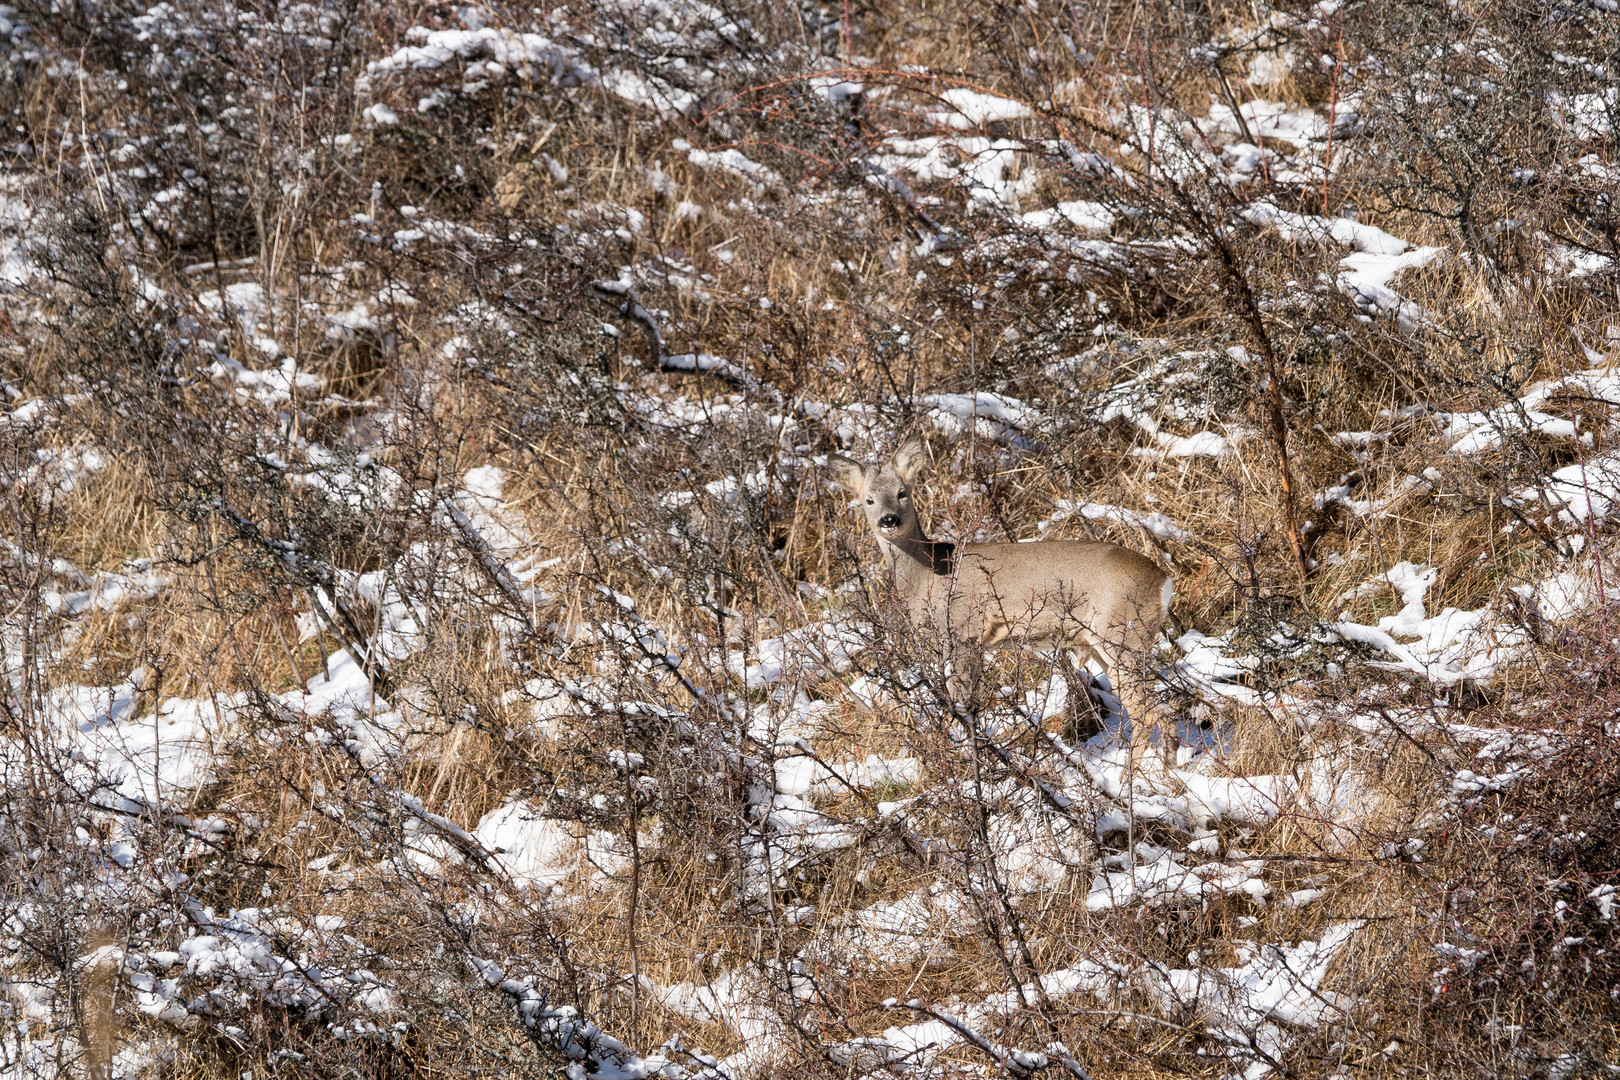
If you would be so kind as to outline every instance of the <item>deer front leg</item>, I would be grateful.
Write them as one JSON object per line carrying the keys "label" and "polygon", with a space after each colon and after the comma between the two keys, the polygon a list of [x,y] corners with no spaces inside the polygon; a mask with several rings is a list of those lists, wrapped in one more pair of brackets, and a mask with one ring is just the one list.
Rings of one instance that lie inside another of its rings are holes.
{"label": "deer front leg", "polygon": [[986,652],[994,650],[1009,638],[1011,634],[1011,624],[1008,620],[993,618],[987,618],[982,625],[979,644],[981,649]]}
{"label": "deer front leg", "polygon": [[1082,743],[1105,730],[1106,715],[1092,695],[1092,678],[1085,668],[1084,657],[1093,654],[1088,646],[1078,646],[1072,650],[1061,648],[1055,650],[1054,669],[1061,674],[1068,687],[1069,698],[1068,719],[1063,736],[1076,743]]}
{"label": "deer front leg", "polygon": [[1139,769],[1154,730],[1160,733],[1161,755],[1169,768],[1175,764],[1174,737],[1166,726],[1159,722],[1152,707],[1152,694],[1144,689],[1143,681],[1127,674],[1116,680],[1120,701],[1131,723],[1131,754],[1133,770]]}
{"label": "deer front leg", "polygon": [[1174,721],[1165,722],[1159,717],[1153,687],[1153,678],[1147,666],[1144,642],[1132,641],[1125,645],[1110,645],[1100,650],[1124,711],[1131,724],[1131,762],[1133,774],[1140,765],[1154,731],[1158,732],[1160,739],[1160,753],[1167,769],[1175,767],[1179,747]]}
{"label": "deer front leg", "polygon": [[950,673],[946,679],[946,690],[951,703],[966,707],[970,706],[976,688],[981,680],[985,662],[985,652],[969,643],[964,643],[953,651],[950,662]]}

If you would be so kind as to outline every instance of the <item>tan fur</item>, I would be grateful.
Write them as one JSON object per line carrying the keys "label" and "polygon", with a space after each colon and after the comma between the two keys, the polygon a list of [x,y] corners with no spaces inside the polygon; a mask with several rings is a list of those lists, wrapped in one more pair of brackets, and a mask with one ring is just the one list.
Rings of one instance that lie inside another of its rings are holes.
{"label": "tan fur", "polygon": [[930,627],[953,643],[974,643],[981,649],[1078,647],[1105,667],[1133,724],[1132,757],[1139,762],[1152,730],[1159,726],[1166,762],[1173,765],[1176,740],[1173,725],[1158,725],[1150,682],[1129,669],[1133,658],[1144,658],[1160,631],[1172,580],[1147,557],[1115,543],[1075,541],[949,545],[929,540],[922,531],[910,489],[926,458],[926,446],[913,437],[888,462],[868,468],[836,454],[830,461],[835,479],[857,494],[914,625]]}
{"label": "tan fur", "polygon": [[81,985],[81,1041],[87,1080],[111,1080],[113,1060],[116,1050],[116,1027],[115,998],[120,961],[108,948],[115,940],[110,932],[103,929],[94,939],[97,948],[83,974]]}

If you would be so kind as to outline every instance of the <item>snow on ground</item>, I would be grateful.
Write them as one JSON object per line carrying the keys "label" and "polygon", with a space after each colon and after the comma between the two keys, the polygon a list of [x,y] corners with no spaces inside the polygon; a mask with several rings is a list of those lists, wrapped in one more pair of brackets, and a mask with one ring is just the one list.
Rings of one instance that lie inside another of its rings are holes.
{"label": "snow on ground", "polygon": [[1355,249],[1341,261],[1336,284],[1370,319],[1381,316],[1393,318],[1401,330],[1411,333],[1426,316],[1421,308],[1397,294],[1389,284],[1401,270],[1427,265],[1443,254],[1441,247],[1417,247],[1380,229],[1348,218],[1324,218],[1284,211],[1268,201],[1254,202],[1244,209],[1243,216],[1253,223],[1273,227],[1284,239],[1315,243],[1334,243]]}
{"label": "snow on ground", "polygon": [[954,180],[962,182],[972,203],[989,210],[1018,209],[1021,199],[1034,191],[1037,175],[1034,170],[1018,171],[1018,154],[1027,148],[1021,140],[964,135],[909,138],[894,136],[883,139],[881,151],[871,155],[869,161],[885,171],[906,173],[920,183]]}
{"label": "snow on ground", "polygon": [[1404,670],[1442,684],[1489,678],[1501,665],[1514,659],[1530,638],[1522,627],[1495,622],[1488,607],[1467,612],[1448,607],[1429,617],[1424,598],[1438,578],[1437,570],[1401,561],[1381,578],[1398,592],[1403,606],[1398,613],[1381,618],[1375,627],[1344,620],[1332,623],[1330,628],[1344,639],[1377,648],[1394,659],[1370,662],[1376,667]]}
{"label": "snow on ground", "polygon": [[[1239,425],[1221,422],[1222,432],[1207,427],[1184,435],[1165,430],[1166,422],[1195,429],[1206,422],[1207,405],[1200,406],[1194,401],[1201,376],[1196,366],[1203,358],[1189,352],[1153,358],[1140,373],[1112,384],[1093,407],[1092,418],[1096,424],[1106,424],[1117,418],[1134,425],[1151,438],[1150,445],[1134,448],[1131,455],[1152,459],[1168,459],[1201,457],[1222,458],[1230,456],[1240,442],[1250,437],[1251,431]],[[1230,346],[1225,352],[1239,363],[1248,363],[1249,355],[1242,346]]]}
{"label": "snow on ground", "polygon": [[927,1068],[946,1050],[970,1042],[1025,1068],[1043,1065],[1050,1058],[1069,1061],[1067,1048],[1049,1046],[1045,1054],[998,1046],[994,1039],[1007,1018],[1038,997],[1060,999],[1086,993],[1107,1009],[1121,998],[1127,987],[1139,987],[1157,998],[1168,1012],[1194,1004],[1202,1008],[1208,1032],[1248,1078],[1266,1077],[1288,1041],[1287,1028],[1315,1028],[1334,1018],[1340,1010],[1333,993],[1319,989],[1329,962],[1361,924],[1343,923],[1332,926],[1321,938],[1286,946],[1245,946],[1246,962],[1231,968],[1170,969],[1151,964],[1129,967],[1089,960],[1045,975],[1038,982],[951,1009],[934,1008],[918,1001],[885,1003],[891,1009],[923,1014],[928,1019],[888,1029],[876,1037],[848,1041],[831,1050],[836,1060],[856,1067]]}
{"label": "snow on ground", "polygon": [[[1084,902],[1091,911],[1199,904],[1219,894],[1254,906],[1300,908],[1322,901],[1323,889],[1283,889],[1268,861],[1247,857],[1236,841],[1286,814],[1341,837],[1360,811],[1353,773],[1326,755],[1291,775],[1226,776],[1216,742],[1194,740],[1178,762],[1133,776],[1124,762],[1129,729],[1115,713],[1107,730],[1083,746],[1064,746],[1041,794],[1015,785],[996,795],[985,836],[1008,889],[1037,895],[1079,872],[1089,880]],[[836,804],[861,792],[885,791],[878,816],[927,843],[923,803],[940,795],[928,763],[910,755],[820,759],[813,748],[835,703],[806,697],[805,685],[846,672],[870,644],[871,628],[832,612],[728,652],[727,667],[749,690],[770,693],[749,724],[750,735],[776,749],[750,791],[761,825],[744,843],[743,895],[756,903],[809,861],[863,842],[863,825]],[[117,687],[64,686],[48,698],[55,744],[91,803],[120,814],[181,813],[188,795],[211,781],[216,752],[241,735],[242,697],[151,700],[137,671]],[[1049,996],[1088,994],[1105,1008],[1129,985],[1143,989],[1169,1013],[1197,1003],[1216,1042],[1246,1076],[1263,1077],[1296,1031],[1331,1022],[1341,1004],[1321,985],[1329,959],[1353,937],[1357,923],[1335,923],[1314,942],[1239,942],[1239,964],[1178,969],[1091,959],[1042,977]],[[816,932],[782,972],[726,968],[704,981],[645,987],[675,1013],[731,1027],[746,1048],[716,1066],[730,1076],[756,1075],[784,1060],[789,1043],[776,1006],[795,991],[798,963],[925,964],[950,957],[947,927],[963,918],[965,898],[950,889],[922,889],[826,918],[812,905],[787,914]],[[176,952],[125,956],[125,976],[140,1011],[179,1028],[194,1027],[226,998],[297,1004],[340,991],[384,1022],[398,1007],[396,991],[369,970],[330,971],[288,956],[287,941],[317,943],[341,924],[293,925],[250,908],[221,914],[198,909]],[[567,907],[574,888],[604,886],[629,865],[622,837],[550,819],[532,802],[514,795],[475,823],[451,823],[401,791],[395,796],[418,824],[406,845],[412,871],[441,875],[472,857],[522,893]],[[1341,617],[1321,629],[1375,651],[1368,667],[1398,670],[1442,685],[1488,678],[1527,646],[1528,632],[1486,609],[1429,611],[1436,569],[1401,561],[1373,581],[1399,594],[1401,610],[1368,625]],[[343,650],[302,687],[274,697],[284,716],[329,721],[335,739],[363,767],[374,768],[402,752],[404,719]],[[509,477],[498,467],[471,468],[443,508],[491,580],[534,605],[546,600],[529,582],[548,563],[507,503]],[[1003,994],[949,1010],[895,1002],[924,1018],[833,1049],[841,1061],[925,1064],[967,1042],[1007,1055],[1027,1053],[995,1045],[994,1027],[1019,998]],[[1248,685],[1259,661],[1233,652],[1234,633],[1181,635],[1164,679],[1218,707],[1230,700],[1306,716],[1301,700]],[[1153,452],[1175,457],[1203,437],[1230,454],[1227,436],[1166,434],[1162,422],[1197,422],[1174,395],[1190,373],[1186,356],[1161,360],[1115,386],[1098,410],[1131,423],[1158,442]],[[976,433],[1018,449],[1047,424],[1035,407],[1001,393],[921,395],[916,403],[947,443]],[[1451,453],[1481,453],[1523,416],[1549,436],[1579,437],[1574,425],[1537,410],[1574,386],[1586,394],[1612,393],[1613,373],[1597,368],[1532,388],[1511,413],[1443,416]],[[1568,527],[1603,519],[1620,493],[1610,454],[1558,470],[1524,498],[1539,500]],[[422,616],[386,572],[351,575],[344,586],[380,610],[379,653],[397,661],[417,649]],[[141,567],[125,575],[101,574],[46,602],[69,617],[161,591],[168,579]],[[1139,527],[1163,543],[1189,540],[1190,531],[1164,515],[1101,503],[1061,501],[1041,532],[1073,516]],[[580,710],[607,704],[605,689],[532,681],[522,696],[553,736]],[[1347,243],[1379,258],[1402,253],[1403,243],[1367,227],[1271,217],[1309,241]],[[1519,589],[1551,619],[1567,617],[1595,600],[1592,583],[1571,570]],[[487,979],[564,1042],[586,1028],[567,1011],[542,1009],[532,987],[486,966]],[[1057,682],[1016,709],[983,718],[993,738],[1062,713],[1068,687]],[[663,1058],[638,1059],[597,1030],[590,1054],[622,1075],[681,1074]],[[271,373],[227,372],[269,406],[285,402],[299,375],[287,365]],[[142,857],[137,841],[116,828],[101,849],[109,865],[135,873]],[[1418,480],[1383,500],[1355,500],[1334,488],[1318,496],[1368,518],[1430,481]],[[798,403],[801,417],[831,425],[870,421],[869,408]],[[725,501],[783,479],[760,471],[707,484],[708,496]],[[1459,770],[1459,791],[1512,783],[1519,774]],[[654,640],[628,597],[617,597],[626,635]],[[1172,846],[1144,839],[1128,851],[1100,854],[1131,830],[1152,828]],[[182,999],[179,975],[218,983],[207,995]],[[875,699],[853,679],[844,704],[868,710]],[[1343,433],[1346,446],[1373,447],[1372,433]],[[184,826],[204,837],[224,824],[188,820]],[[697,496],[676,491],[665,502],[685,506]]]}
{"label": "snow on ground", "polygon": [[1032,111],[1023,103],[964,87],[957,87],[942,91],[940,100],[949,107],[948,111],[931,114],[934,120],[947,126],[964,130],[981,127],[990,123],[1024,118],[1032,115]]}
{"label": "snow on ground", "polygon": [[[1038,894],[1078,871],[1090,877],[1085,903],[1092,911],[1200,903],[1215,895],[1235,896],[1256,907],[1301,907],[1321,901],[1322,890],[1280,888],[1272,864],[1244,856],[1234,838],[1286,815],[1343,828],[1358,812],[1353,775],[1325,757],[1293,776],[1222,776],[1218,755],[1196,744],[1182,767],[1127,779],[1125,727],[1114,725],[1085,746],[1064,747],[1043,798],[1015,786],[996,796],[987,836],[1008,888]],[[210,781],[217,750],[240,735],[241,697],[149,700],[138,672],[116,687],[63,687],[48,699],[56,745],[91,802],[125,815],[180,812],[189,794]],[[1341,922],[1312,942],[1242,942],[1237,966],[1176,969],[1090,960],[1042,977],[1049,996],[1088,994],[1105,1008],[1127,985],[1143,988],[1169,1012],[1197,1002],[1213,1039],[1247,1076],[1264,1076],[1296,1031],[1330,1022],[1341,1005],[1321,984],[1329,959],[1352,938],[1357,924]],[[221,1002],[260,999],[292,1005],[340,991],[384,1024],[398,1007],[396,991],[369,970],[331,971],[289,956],[287,941],[318,942],[341,924],[295,926],[249,908],[220,914],[199,909],[175,953],[129,954],[123,968],[138,1009],[168,1024],[193,1028]],[[820,760],[812,750],[824,709],[795,692],[760,710],[759,732],[779,749],[753,799],[764,809],[761,830],[746,843],[748,894],[760,898],[807,860],[862,842],[860,827],[832,805],[856,792],[884,789],[881,817],[909,830],[925,829],[916,800],[937,792],[927,763],[909,756]],[[950,956],[945,927],[962,918],[963,898],[951,891],[923,890],[824,921],[812,906],[791,915],[817,931],[777,979],[741,967],[722,970],[706,981],[646,988],[676,1013],[732,1028],[746,1048],[718,1064],[730,1076],[756,1075],[784,1059],[789,1044],[775,1004],[801,962],[917,963]],[[417,872],[442,873],[472,853],[520,890],[566,903],[574,883],[608,881],[628,865],[622,838],[552,820],[518,796],[464,827],[438,817],[401,792],[400,803],[422,823],[407,852]],[[1375,579],[1401,596],[1401,610],[1368,626],[1340,618],[1330,630],[1388,657],[1367,662],[1444,684],[1488,677],[1527,643],[1526,631],[1497,621],[1489,610],[1428,612],[1427,597],[1438,581],[1436,569],[1402,561]],[[345,651],[329,656],[324,672],[272,702],[288,716],[329,720],[346,753],[370,768],[400,753],[402,718]],[[868,645],[868,629],[833,615],[731,653],[730,667],[753,690],[793,687],[841,671]],[[963,1042],[995,1046],[993,1028],[1019,998],[1003,994],[953,1009],[894,1004],[923,1018],[833,1050],[850,1061],[924,1064]],[[1166,676],[1217,704],[1229,699],[1293,709],[1299,704],[1246,687],[1254,661],[1231,653],[1231,637],[1186,633]],[[498,573],[529,545],[527,532],[505,508],[506,476],[487,466],[466,473],[454,502]],[[979,417],[1025,431],[1035,422],[1016,400],[985,395],[928,402],[947,416]],[[1087,502],[1061,505],[1048,526],[1070,513],[1138,526],[1165,540],[1184,539],[1186,530],[1163,517]],[[1593,599],[1590,584],[1567,572],[1524,591],[1551,617],[1564,616]],[[529,696],[553,726],[593,692],[537,688]],[[1178,846],[1147,841],[1097,861],[1100,843],[1150,825]],[[115,831],[103,849],[109,864],[133,873],[142,860],[138,844]],[[360,577],[354,588],[412,617],[408,603]],[[1513,780],[1463,769],[1456,780],[1468,790]],[[207,996],[182,998],[178,974],[216,983]],[[535,1008],[534,1021],[572,1032],[578,1018]],[[526,983],[503,978],[491,982],[519,1003],[533,1001]],[[623,1052],[615,1069],[678,1068]],[[390,656],[408,656],[414,638],[398,627]],[[1049,804],[1089,808],[1082,827]],[[1019,719],[986,717],[987,731],[1013,731]],[[221,827],[205,819],[186,825],[201,836]],[[62,601],[70,614],[90,605]],[[867,707],[856,686],[848,700]]]}
{"label": "snow on ground", "polygon": [[1085,234],[1108,235],[1117,220],[1117,215],[1113,210],[1098,202],[1077,200],[1058,203],[1051,208],[1031,211],[1020,215],[1020,221],[1035,229],[1048,229],[1063,221]]}
{"label": "snow on ground", "polygon": [[471,834],[490,852],[508,881],[545,895],[556,891],[563,882],[576,874],[588,878],[621,872],[628,861],[621,838],[599,830],[588,830],[544,816],[522,799],[513,799],[482,817]]}
{"label": "snow on ground", "polygon": [[1090,520],[1111,520],[1142,529],[1160,541],[1187,541],[1192,539],[1192,534],[1164,514],[1157,512],[1144,513],[1113,505],[1090,502],[1077,504],[1069,500],[1059,499],[1053,514],[1038,524],[1038,529],[1043,532],[1074,515]]}
{"label": "snow on ground", "polygon": [[915,402],[929,410],[926,415],[936,430],[953,442],[971,428],[978,434],[1016,448],[1034,449],[1033,437],[1041,431],[1044,422],[1039,412],[1017,399],[994,393],[981,391],[973,394],[932,394],[920,396]]}
{"label": "snow on ground", "polygon": [[1233,968],[1161,969],[1150,986],[1164,1004],[1201,1005],[1209,1018],[1209,1032],[1243,1070],[1246,1080],[1269,1076],[1289,1042],[1288,1027],[1316,1028],[1340,1014],[1345,1003],[1333,992],[1320,988],[1328,967],[1335,954],[1349,942],[1362,923],[1344,922],[1330,925],[1320,938],[1291,945],[1240,945],[1243,963]]}
{"label": "snow on ground", "polygon": [[0,192],[0,241],[0,281],[13,286],[24,285],[40,271],[33,256],[38,251],[40,242],[33,226],[36,211],[30,200],[23,195],[21,178],[7,174]]}
{"label": "snow on ground", "polygon": [[1472,454],[1500,447],[1506,439],[1517,433],[1535,432],[1558,439],[1579,439],[1583,444],[1591,445],[1592,432],[1578,431],[1574,420],[1549,413],[1549,409],[1568,408],[1571,402],[1592,399],[1609,400],[1620,390],[1620,371],[1596,368],[1575,372],[1565,377],[1538,382],[1530,386],[1511,403],[1490,411],[1437,414],[1446,425],[1442,435],[1449,440],[1451,453]]}
{"label": "snow on ground", "polygon": [[[985,744],[1020,764],[1026,734],[1052,759],[1036,784],[1015,780],[966,792],[985,809],[984,844],[1001,888],[1033,896],[1078,879],[1091,912],[1192,907],[1219,896],[1257,911],[1320,904],[1325,889],[1286,887],[1275,863],[1244,851],[1249,835],[1287,816],[1342,844],[1364,810],[1354,774],[1326,743],[1290,774],[1231,775],[1218,733],[1191,737],[1179,760],[1128,767],[1129,724],[1101,678],[1105,731],[1074,747],[1039,726],[1069,706],[1067,684],[1054,676],[1045,689],[1010,693],[977,720]],[[765,905],[805,867],[867,842],[880,827],[927,851],[942,851],[928,813],[965,794],[915,753],[818,754],[835,721],[918,704],[864,676],[844,680],[874,644],[874,630],[831,602],[795,626],[716,648],[743,695],[718,707],[748,744],[730,747],[751,813],[738,847],[738,904]],[[1000,1029],[1032,996],[1085,997],[1108,1009],[1138,990],[1167,1017],[1197,1009],[1203,1028],[1245,1078],[1267,1076],[1296,1033],[1331,1023],[1348,1003],[1323,986],[1328,966],[1361,925],[1330,921],[1314,940],[1236,942],[1236,964],[1176,967],[1086,956],[1022,986],[963,1003],[886,1002],[912,1021],[828,1049],[850,1066],[923,1070],[965,1043],[1028,1069],[1068,1050],[1025,1051],[997,1044]],[[154,871],[128,818],[162,818],[204,842],[229,826],[187,813],[188,800],[214,781],[222,750],[250,737],[246,695],[159,698],[144,667],[112,686],[62,684],[42,695],[40,733],[62,780],[105,816],[107,836],[71,838],[103,861],[109,890]],[[189,921],[174,948],[116,957],[138,1011],[188,1031],[257,1000],[305,1011],[335,997],[356,1006],[364,1030],[384,1031],[403,1006],[385,968],[322,958],[354,944],[336,915],[302,921],[252,906],[219,913],[188,899],[183,875],[167,877]],[[484,25],[484,13],[464,8],[459,29],[413,29],[370,64],[354,86],[373,134],[516,79],[611,95],[664,119],[700,118],[706,105],[678,54],[682,31],[647,26],[652,55],[592,39],[593,64],[559,13],[545,34]],[[938,882],[831,913],[809,902],[776,913],[809,937],[779,970],[709,964],[709,977],[644,988],[673,1013],[730,1028],[744,1048],[713,1066],[713,1075],[756,1076],[785,1061],[793,1039],[780,1010],[808,993],[811,965],[923,965],[945,958],[976,897]],[[1080,198],[1031,208],[1054,145],[1009,134],[1036,115],[1026,102],[955,86],[908,116],[933,130],[876,133],[863,160],[914,211],[921,205],[907,184],[958,183],[975,213],[1008,222],[1056,253],[1124,266],[1133,248],[1111,239],[1128,209]],[[377,774],[405,753],[416,686],[379,694],[363,664],[415,657],[428,619],[400,566],[333,574],[334,591],[314,590],[323,618],[350,595],[378,613],[371,657],[338,649],[304,685],[250,704]],[[584,889],[608,887],[630,864],[623,836],[547,817],[543,806],[516,792],[475,822],[451,822],[402,789],[385,792],[412,819],[398,872],[447,877],[456,867],[483,866],[519,896],[565,909]],[[1348,642],[1365,649],[1364,666],[1443,686],[1487,680],[1524,655],[1533,632],[1494,606],[1432,609],[1439,569],[1401,560],[1364,583],[1399,596],[1400,610],[1366,624],[1341,615],[1264,643],[1282,653]],[[1575,421],[1569,400],[1620,397],[1620,373],[1598,366],[1534,385],[1497,409],[1432,414],[1450,456],[1485,455],[1528,433],[1567,445],[1578,457],[1512,497],[1574,548],[1620,504],[1620,458]],[[1238,182],[1313,183],[1329,169],[1323,147],[1340,117],[1255,98],[1189,122],[1132,105],[1120,118],[1144,149],[1168,134],[1173,142],[1153,168]],[[886,430],[879,403],[793,400],[765,385],[747,365],[694,349],[658,358],[661,375],[723,377],[739,393],[665,394],[626,382],[613,393],[640,420],[674,429],[766,422],[784,436],[819,423],[843,446]],[[487,464],[471,468],[433,512],[464,540],[467,587],[500,593],[509,629],[531,620],[551,599],[534,580],[563,553],[542,552],[510,503],[511,476]],[[1397,275],[1453,256],[1351,218],[1292,213],[1266,197],[1241,206],[1241,218],[1290,242],[1343,249],[1332,283],[1363,312],[1413,334],[1431,316],[1395,290]],[[1089,419],[1130,424],[1149,460],[1232,459],[1254,433],[1195,407],[1206,354],[1155,355],[1109,387]],[[195,294],[195,315],[232,328],[260,359],[253,364],[219,353],[207,374],[274,416],[328,389],[275,334],[288,299],[240,281]],[[1332,724],[1295,693],[1259,686],[1260,659],[1241,650],[1236,627],[1183,633],[1163,651],[1162,681],[1216,712],[1233,703],[1275,712],[1318,734]],[[642,1058],[490,957],[468,957],[484,981],[599,1077],[685,1074],[659,1054]],[[973,389],[917,395],[908,403],[947,445],[974,436],[1026,454],[1055,429],[1041,402]],[[57,569],[39,599],[64,621],[159,596],[171,580],[144,563],[118,573]],[[786,452],[672,489],[664,507],[732,506],[806,480],[826,459]],[[363,509],[371,489],[394,494],[398,475],[296,436],[286,440],[300,490]],[[530,679],[504,703],[523,707],[551,740],[592,709],[665,707],[626,700],[611,683]],[[615,611],[569,647],[636,645],[645,670],[680,669],[681,655],[628,595],[604,591]],[[791,185],[756,152],[675,139],[670,147],[709,177],[743,181],[756,201]],[[0,198],[0,281],[18,286],[36,277],[33,200],[9,179]],[[1059,501],[1040,532],[1076,517],[1139,528],[1165,544],[1197,539],[1166,514],[1078,499]],[[711,276],[665,255],[596,284],[636,311],[634,290],[656,282],[706,302]],[[1573,568],[1512,589],[1547,620],[1566,619],[1597,603],[1601,584]],[[401,206],[408,227],[374,238],[396,255],[438,246],[490,247],[493,235]],[[66,492],[107,465],[94,446],[43,451],[14,482]],[[1366,521],[1436,489],[1431,469],[1359,499],[1349,478],[1315,496]],[[336,336],[382,328],[381,312],[418,303],[394,283],[317,313]],[[1485,749],[1451,781],[1458,792],[1502,791],[1525,773],[1497,762],[1512,738],[1475,731]],[[1614,91],[1551,97],[1553,119],[1579,140],[1606,135]],[[597,205],[593,239],[629,242],[649,234],[647,216],[631,206]],[[715,8],[670,4],[668,13],[722,35],[746,31]],[[810,83],[827,104],[845,107],[866,89],[841,71]],[[8,976],[0,989],[25,1016],[45,1009],[37,992]],[[37,748],[0,740],[0,772],[18,777]],[[176,185],[143,202],[160,221],[189,196]],[[8,429],[43,421],[52,405],[27,403],[4,419]],[[1370,456],[1381,433],[1339,432],[1339,445]],[[644,763],[610,750],[603,760],[627,775]],[[156,8],[143,17],[160,36],[175,15]],[[1379,731],[1378,718],[1343,717],[1351,732]],[[1255,358],[1233,343],[1224,358],[1252,370]],[[944,246],[923,240],[922,256],[949,259]],[[1005,244],[993,236],[970,249],[986,256]],[[649,830],[637,845],[654,852],[664,838]],[[1590,896],[1612,914],[1614,890]],[[558,186],[569,171],[545,155]],[[323,856],[309,870],[336,874]]]}
{"label": "snow on ground", "polygon": [[[1142,779],[1128,790],[1120,744],[1105,736],[1074,751],[1053,792],[1076,805],[1101,799],[1121,807],[1098,814],[1091,832],[1098,839],[1121,831],[1128,817],[1181,831],[1189,840],[1182,851],[1141,844],[1121,867],[1096,874],[1087,903],[1092,909],[1196,900],[1213,892],[1242,894],[1261,905],[1275,892],[1260,861],[1222,858],[1207,840],[1226,827],[1263,824],[1283,812],[1332,813],[1292,777],[1223,778],[1184,768],[1167,787]],[[169,812],[210,779],[215,750],[236,737],[243,699],[164,700],[142,713],[136,679],[118,688],[66,688],[52,698],[62,748],[77,762],[77,781],[103,806],[126,813]],[[126,957],[126,979],[142,1012],[179,1027],[194,1027],[208,1008],[202,998],[182,999],[173,970],[218,984],[211,994],[292,1004],[330,993],[333,985],[380,1018],[397,1008],[395,991],[370,972],[331,972],[289,959],[287,938],[336,932],[340,923],[295,928],[248,909],[223,914],[193,911],[194,930],[175,953]],[[622,874],[627,861],[619,838],[548,820],[521,799],[510,800],[468,830],[444,821],[405,795],[400,798],[427,826],[408,847],[417,870],[440,873],[466,850],[478,851],[512,884],[565,899],[567,882]],[[757,796],[768,805],[767,832],[751,843],[754,877],[780,878],[807,856],[858,842],[858,832],[819,803],[859,790],[926,791],[929,770],[915,758],[878,756],[831,762],[792,750],[815,732],[812,726],[790,740],[770,771],[775,781]],[[959,917],[961,898],[927,892],[867,906],[824,928],[802,951],[804,956],[891,963],[949,953],[936,928]],[[305,687],[281,694],[273,704],[289,716],[330,719],[347,752],[369,768],[400,752],[400,715],[374,691],[351,657],[339,651]],[[1310,1025],[1318,1015],[1301,1012],[1264,945],[1255,959],[1225,974],[1081,967],[1046,977],[1065,994],[1084,990],[1106,998],[1122,979],[1164,980],[1171,993],[1218,993],[1195,987],[1251,986],[1252,996],[1223,1005],[1245,1031],[1255,1015],[1267,1017],[1264,1039],[1282,1039],[1277,1023]],[[1049,887],[1085,864],[1093,841],[1028,793],[1008,788],[988,834],[1009,886],[1032,892]],[[786,1045],[769,991],[754,973],[732,969],[707,982],[652,989],[674,1011],[733,1027],[748,1047],[721,1065],[734,1076],[753,1075],[780,1059]],[[892,1029],[878,1041],[839,1050],[925,1061],[988,1024],[1006,1002],[994,997],[955,1016]],[[750,669],[762,687],[804,676],[805,643],[825,633],[843,649],[860,647],[862,639],[828,626],[755,646],[770,661]],[[519,535],[501,531],[500,477],[486,470],[466,478],[466,498],[505,552],[522,544]],[[139,867],[140,850],[128,841],[112,841],[106,858],[125,869]],[[888,818],[906,821],[905,799],[884,806]],[[204,820],[190,826],[205,835],[214,826]],[[1414,578],[1409,567],[1395,576],[1403,583]]]}

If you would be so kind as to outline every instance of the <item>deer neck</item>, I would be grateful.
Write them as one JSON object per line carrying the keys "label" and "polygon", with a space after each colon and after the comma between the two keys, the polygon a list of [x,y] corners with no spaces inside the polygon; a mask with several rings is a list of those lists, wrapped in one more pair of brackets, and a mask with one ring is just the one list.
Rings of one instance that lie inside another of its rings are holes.
{"label": "deer neck", "polygon": [[894,574],[897,585],[907,594],[923,591],[931,578],[951,575],[955,566],[956,545],[950,542],[932,540],[926,537],[918,526],[913,526],[909,535],[891,538],[879,538],[885,561]]}

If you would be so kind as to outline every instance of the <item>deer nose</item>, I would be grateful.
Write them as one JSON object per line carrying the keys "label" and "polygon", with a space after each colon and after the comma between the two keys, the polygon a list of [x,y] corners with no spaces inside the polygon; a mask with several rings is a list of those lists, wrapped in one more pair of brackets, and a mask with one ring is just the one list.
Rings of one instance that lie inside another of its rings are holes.
{"label": "deer nose", "polygon": [[898,527],[901,523],[898,515],[890,513],[884,515],[880,518],[878,523],[881,528],[888,529],[893,529]]}

